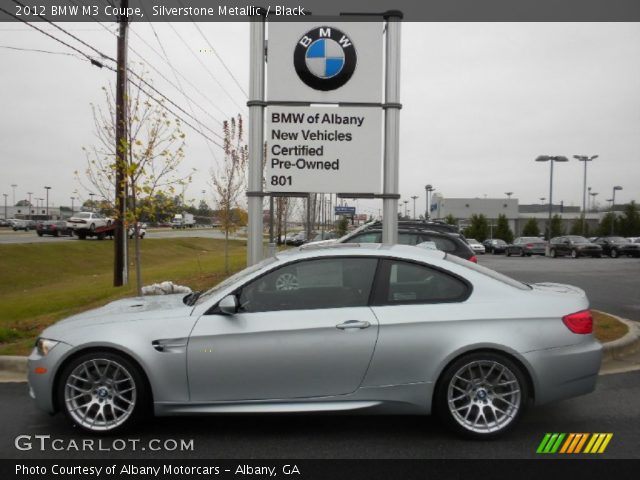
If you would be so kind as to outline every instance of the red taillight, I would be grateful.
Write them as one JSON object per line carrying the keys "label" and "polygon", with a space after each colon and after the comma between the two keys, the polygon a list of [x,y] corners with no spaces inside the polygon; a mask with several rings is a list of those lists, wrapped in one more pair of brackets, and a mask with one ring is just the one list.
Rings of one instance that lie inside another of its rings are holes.
{"label": "red taillight", "polygon": [[578,334],[589,334],[593,332],[593,318],[591,312],[588,310],[586,310],[564,316],[562,319],[563,322],[571,332]]}
{"label": "red taillight", "polygon": [[534,245],[530,243],[525,245],[527,246],[525,247],[529,248],[533,248]]}
{"label": "red taillight", "polygon": [[474,255],[470,257],[469,260],[470,261],[474,263],[477,263],[478,261],[476,256]]}

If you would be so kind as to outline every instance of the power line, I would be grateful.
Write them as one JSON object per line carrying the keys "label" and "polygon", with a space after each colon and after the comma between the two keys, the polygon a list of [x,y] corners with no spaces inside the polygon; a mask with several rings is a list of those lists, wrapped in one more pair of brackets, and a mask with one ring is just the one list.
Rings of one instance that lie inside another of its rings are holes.
{"label": "power line", "polygon": [[[116,73],[117,69],[109,65],[103,64],[93,58],[86,53],[41,29],[23,19],[0,7],[0,11],[8,15],[38,31],[76,52],[87,59],[94,65],[99,67],[108,69]],[[151,99],[153,100],[177,118],[183,123],[217,146],[223,149],[223,146],[195,127],[189,122],[176,113],[168,107],[160,100],[156,98],[143,88],[141,85],[129,80]],[[143,83],[160,95],[164,99],[185,113],[197,123],[222,139],[218,134],[204,125],[198,120],[192,117],[182,109],[147,82],[134,72],[128,70]]]}
{"label": "power line", "polygon": [[67,52],[60,52],[52,51],[37,49],[17,47],[4,45],[0,45],[0,48],[21,51],[34,52],[59,55],[69,56],[82,59],[79,55]]}

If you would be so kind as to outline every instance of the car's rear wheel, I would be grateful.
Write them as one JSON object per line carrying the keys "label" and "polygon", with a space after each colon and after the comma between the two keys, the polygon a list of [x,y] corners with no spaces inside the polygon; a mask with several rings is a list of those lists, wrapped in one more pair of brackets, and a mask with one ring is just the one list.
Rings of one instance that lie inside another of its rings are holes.
{"label": "car's rear wheel", "polygon": [[527,381],[520,367],[506,356],[490,352],[477,352],[462,357],[454,362],[444,371],[436,389],[435,404],[436,412],[448,427],[465,436],[478,439],[493,438],[503,434],[515,425],[525,408],[528,397]]}
{"label": "car's rear wheel", "polygon": [[577,250],[576,249],[572,249],[570,254],[571,258],[575,258],[574,259],[579,257],[579,254]]}
{"label": "car's rear wheel", "polygon": [[615,249],[611,249],[610,253],[610,257],[613,258],[617,258],[619,255],[617,250]]}
{"label": "car's rear wheel", "polygon": [[63,369],[58,386],[58,402],[68,418],[82,429],[94,433],[110,433],[128,426],[141,416],[147,400],[147,393],[144,379],[137,366],[123,356],[109,352],[98,351],[85,354],[74,359]]}

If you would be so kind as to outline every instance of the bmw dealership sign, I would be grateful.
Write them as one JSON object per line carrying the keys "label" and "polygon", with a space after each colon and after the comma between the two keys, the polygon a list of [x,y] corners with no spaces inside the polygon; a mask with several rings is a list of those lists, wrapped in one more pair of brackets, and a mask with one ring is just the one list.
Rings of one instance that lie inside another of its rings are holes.
{"label": "bmw dealership sign", "polygon": [[[346,22],[337,24],[287,23],[269,23],[267,50],[267,96],[266,129],[267,157],[265,177],[267,192],[372,193],[380,193],[382,186],[382,50],[383,24],[376,22]],[[330,104],[324,106],[311,104]]]}

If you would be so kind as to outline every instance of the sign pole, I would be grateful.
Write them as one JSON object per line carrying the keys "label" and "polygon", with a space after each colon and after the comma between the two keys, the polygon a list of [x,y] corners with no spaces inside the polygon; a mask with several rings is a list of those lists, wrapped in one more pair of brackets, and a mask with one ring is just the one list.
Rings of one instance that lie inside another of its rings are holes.
{"label": "sign pole", "polygon": [[382,243],[387,244],[397,244],[398,232],[399,166],[399,118],[401,105],[400,100],[400,40],[402,13],[398,11],[388,11],[384,16],[387,21],[386,39],[385,98],[385,131],[384,164]]}
{"label": "sign pole", "polygon": [[263,258],[263,219],[262,215],[263,191],[262,179],[263,136],[264,95],[265,79],[265,18],[261,16],[251,21],[250,30],[250,86],[248,106],[249,112],[249,137],[248,192],[248,227],[247,262],[248,266],[258,263]]}

